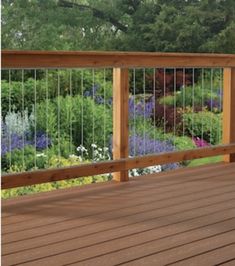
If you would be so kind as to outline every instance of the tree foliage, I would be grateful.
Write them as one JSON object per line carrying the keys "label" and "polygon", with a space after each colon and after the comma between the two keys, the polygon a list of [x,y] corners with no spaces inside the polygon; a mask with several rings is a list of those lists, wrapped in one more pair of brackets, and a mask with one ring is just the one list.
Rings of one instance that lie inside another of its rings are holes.
{"label": "tree foliage", "polygon": [[2,49],[29,49],[52,50],[121,50],[182,52],[218,52],[235,53],[235,0],[95,0],[2,0]]}

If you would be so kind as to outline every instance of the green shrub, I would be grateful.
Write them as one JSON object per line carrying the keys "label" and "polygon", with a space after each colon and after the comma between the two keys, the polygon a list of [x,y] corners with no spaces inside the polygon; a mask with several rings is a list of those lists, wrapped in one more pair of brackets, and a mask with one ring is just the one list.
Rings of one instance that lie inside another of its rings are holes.
{"label": "green shrub", "polygon": [[[59,136],[71,136],[73,140],[73,143],[76,147],[82,144],[89,149],[93,142],[102,148],[104,145],[104,137],[105,139],[105,146],[108,146],[112,132],[112,111],[106,106],[97,104],[89,97],[84,98],[78,95],[73,97],[68,96],[64,97],[58,97],[52,100],[41,102],[37,107],[37,130],[46,132],[55,140],[59,141]],[[48,127],[45,122],[47,115],[49,120]],[[94,137],[93,134],[93,122],[94,124]],[[58,119],[60,123],[58,126]],[[81,142],[83,137],[83,143]]]}
{"label": "green shrub", "polygon": [[[36,75],[36,81],[34,77],[34,73],[28,73],[31,71],[25,71],[24,75],[24,79],[22,82],[22,72],[11,73],[11,81],[7,80],[2,80],[1,83],[2,109],[3,118],[9,110],[9,104],[11,101],[11,106],[15,108],[15,111],[22,111],[27,108],[30,114],[35,103],[35,98],[37,103],[46,100],[47,98],[52,99],[58,97],[58,93],[62,96],[70,95],[74,96],[83,94],[87,91],[91,91],[95,85],[98,89],[96,93],[105,97],[106,100],[112,96],[112,71],[108,69],[104,70],[86,70],[48,70],[47,75],[45,71],[41,71],[37,70]],[[5,78],[9,78],[6,74]]]}
{"label": "green shrub", "polygon": [[167,139],[172,140],[172,142],[174,142],[177,149],[178,150],[187,150],[191,149],[196,148],[196,146],[194,142],[193,143],[192,138],[185,136],[172,136],[172,134],[167,134]]}
{"label": "green shrub", "polygon": [[203,112],[193,113],[187,113],[183,114],[183,119],[185,124],[186,130],[187,133],[192,136],[202,138],[208,142],[212,144],[216,144],[220,143],[222,134],[222,118],[221,114],[215,114],[211,112],[205,111],[201,111]]}
{"label": "green shrub", "polygon": [[170,106],[174,106],[175,103],[177,107],[184,107],[182,106],[188,107],[197,106],[201,107],[203,106],[212,99],[214,100],[218,100],[219,95],[218,97],[217,91],[213,90],[212,93],[210,87],[203,87],[199,85],[195,85],[193,89],[193,86],[182,88],[181,89],[181,90],[176,92],[175,95],[169,95],[165,97],[162,97],[159,101],[160,104],[164,104]]}
{"label": "green shrub", "polygon": [[[37,169],[42,169],[50,167],[50,159],[55,157],[55,156],[63,158],[68,159],[71,154],[75,154],[75,146],[70,142],[68,138],[61,138],[59,143],[52,144],[50,148],[40,151],[35,151],[34,147],[30,145],[25,146],[23,149],[16,149],[11,152],[6,153],[6,155],[2,157],[2,167],[3,171],[8,172],[19,172],[32,170]],[[59,162],[58,164],[54,166],[60,166]]]}
{"label": "green shrub", "polygon": [[129,126],[130,134],[133,135],[135,134],[140,136],[145,134],[149,136],[150,138],[154,139],[154,137],[159,140],[163,140],[164,138],[163,133],[161,129],[154,126],[152,122],[152,119],[150,118],[136,117],[135,121],[132,119],[129,120]]}
{"label": "green shrub", "polygon": [[[6,153],[6,154],[3,158],[3,169],[8,172],[19,172],[36,169],[40,169],[45,168],[45,167],[47,160],[43,153],[35,153],[35,148],[29,145],[24,147],[25,148],[21,150],[17,149],[11,152]],[[35,168],[35,164],[36,162],[36,166]]]}
{"label": "green shrub", "polygon": [[[42,101],[46,99],[46,81],[44,80],[37,80],[35,83],[35,79],[30,78],[24,82],[24,86],[22,86],[22,82],[20,81],[12,81],[9,86],[9,81],[3,80],[1,82],[1,86],[2,108],[2,114],[4,118],[6,114],[9,110],[9,104],[11,100],[11,105],[15,110],[16,111],[22,111],[26,109],[28,109],[29,113],[31,113],[35,102],[35,96],[36,98],[37,103]],[[49,96],[50,98],[52,94],[54,94],[52,90],[50,90],[50,94]],[[35,93],[35,86],[36,88],[36,96]]]}
{"label": "green shrub", "polygon": [[60,136],[60,138],[53,141],[51,146],[48,150],[44,151],[48,157],[49,158],[50,158],[55,155],[57,156],[61,156],[65,158],[69,158],[69,156],[76,153],[76,150],[74,145],[72,141],[68,136],[64,135],[62,136]]}
{"label": "green shrub", "polygon": [[[97,176],[90,176],[82,178],[76,178],[48,183],[35,185],[16,188],[10,189],[2,190],[1,197],[4,199],[18,196],[23,195],[32,194],[38,192],[49,191],[57,189],[83,185],[83,184],[87,184],[101,182],[110,180],[110,176],[108,175],[101,175]],[[55,168],[59,166],[63,167],[82,164],[81,163],[80,158],[77,156],[71,156],[68,158],[59,157],[55,155],[51,157],[50,157],[48,161],[48,165],[44,164],[49,168]],[[23,170],[19,168],[17,170],[16,168],[16,164],[14,164],[14,167],[15,171],[13,172],[20,172]]]}
{"label": "green shrub", "polygon": [[161,141],[166,140],[172,142],[170,143],[175,143],[177,150],[183,150],[192,149],[196,147],[194,143],[190,137],[186,136],[173,136],[173,134],[172,133],[168,133],[164,134],[162,128],[155,127],[153,124],[151,119],[145,119],[145,121],[143,117],[137,117],[134,124],[134,120],[130,120],[129,122],[130,130],[130,134],[134,136],[134,133],[139,136],[144,136],[144,134],[149,137],[153,139],[155,138],[156,139]]}
{"label": "green shrub", "polygon": [[[85,94],[88,91],[92,91],[93,87],[96,87],[97,91],[96,90],[97,95],[106,95],[109,99],[112,95],[112,69],[99,70],[101,69],[73,69],[71,70],[61,70],[57,71],[53,70],[49,70],[49,77],[48,77],[50,88],[54,88],[58,89],[58,76],[59,78],[59,88],[62,96],[71,95],[73,96]],[[59,96],[56,93],[55,96]]]}

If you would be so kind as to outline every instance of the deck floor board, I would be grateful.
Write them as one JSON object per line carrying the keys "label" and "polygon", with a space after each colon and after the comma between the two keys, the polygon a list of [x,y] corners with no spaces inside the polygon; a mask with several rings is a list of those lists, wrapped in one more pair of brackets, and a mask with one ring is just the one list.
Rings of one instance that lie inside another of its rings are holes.
{"label": "deck floor board", "polygon": [[220,163],[200,167],[181,169],[170,172],[135,178],[125,183],[117,183],[111,182],[49,192],[7,200],[2,202],[2,265],[127,265],[235,265],[235,163],[228,164]]}

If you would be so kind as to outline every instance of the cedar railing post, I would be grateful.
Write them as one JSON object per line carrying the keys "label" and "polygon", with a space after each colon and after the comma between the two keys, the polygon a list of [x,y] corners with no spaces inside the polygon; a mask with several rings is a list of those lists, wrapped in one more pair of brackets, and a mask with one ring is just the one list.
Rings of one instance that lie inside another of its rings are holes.
{"label": "cedar railing post", "polygon": [[[224,68],[224,77],[223,108],[223,144],[227,144],[234,143],[235,141],[235,68]],[[235,154],[231,154],[229,155],[225,155],[224,157],[224,161],[227,162],[235,162]]]}
{"label": "cedar railing post", "polygon": [[[114,68],[113,71],[113,160],[117,159],[126,158],[129,156],[128,141],[129,137],[128,126],[128,113],[129,91],[129,86],[128,69]],[[120,171],[122,172],[117,172],[113,174],[114,180],[119,181],[128,181],[129,177],[128,176],[128,171]]]}

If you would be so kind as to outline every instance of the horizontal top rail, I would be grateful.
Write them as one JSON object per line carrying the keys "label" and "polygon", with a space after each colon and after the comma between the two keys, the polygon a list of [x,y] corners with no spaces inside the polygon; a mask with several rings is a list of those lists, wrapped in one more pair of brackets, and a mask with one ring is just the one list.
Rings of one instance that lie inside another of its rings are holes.
{"label": "horizontal top rail", "polygon": [[210,68],[219,67],[235,67],[235,54],[217,54],[185,53],[167,53],[145,52],[95,52],[91,51],[87,52],[75,51],[2,51],[2,68],[6,69],[47,68],[80,68],[91,67],[95,68],[106,67],[118,67],[122,68],[143,67],[174,67],[178,68],[191,67],[206,67]]}

